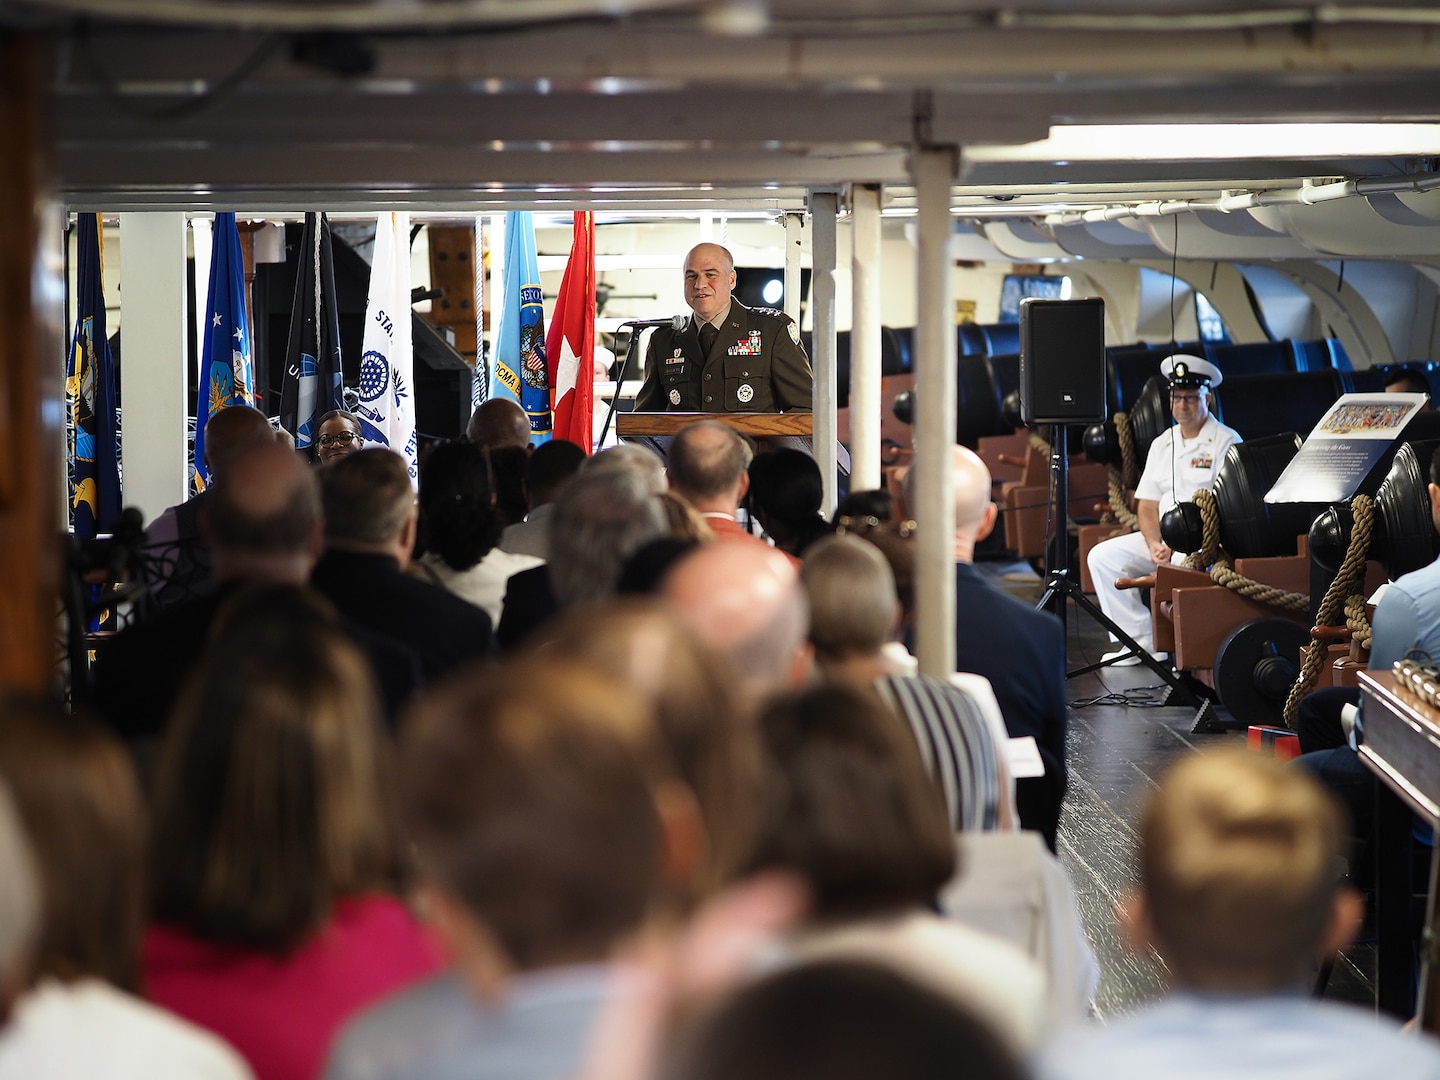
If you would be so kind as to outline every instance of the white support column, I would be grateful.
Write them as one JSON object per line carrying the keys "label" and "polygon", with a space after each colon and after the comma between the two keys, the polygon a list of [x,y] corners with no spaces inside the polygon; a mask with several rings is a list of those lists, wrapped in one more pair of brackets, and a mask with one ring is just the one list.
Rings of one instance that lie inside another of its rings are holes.
{"label": "white support column", "polygon": [[881,322],[880,307],[881,285],[881,191],[879,185],[857,185],[851,188],[852,266],[852,318],[850,338],[850,377],[849,398],[851,476],[851,490],[872,490],[881,487]]}
{"label": "white support column", "polygon": [[801,323],[801,270],[803,214],[795,213],[787,213],[784,221],[786,234],[784,282],[784,310],[799,326]]}
{"label": "white support column", "polygon": [[950,193],[957,162],[954,147],[916,148],[910,166],[918,202],[918,307],[915,337],[916,410],[915,427],[918,535],[916,576],[917,648],[920,673],[942,678],[955,670],[955,604],[953,538],[955,522],[953,484],[949,462],[956,429],[956,339],[952,294]]}
{"label": "white support column", "polygon": [[120,214],[121,305],[122,499],[125,506],[138,506],[147,522],[188,495],[186,356],[188,339],[185,214],[178,212],[138,212]]}
{"label": "white support column", "polygon": [[828,519],[836,504],[837,443],[836,305],[836,280],[838,195],[832,191],[811,193],[809,199],[813,230],[812,253],[812,365],[814,372],[813,401],[813,455],[822,475],[823,493],[821,511]]}

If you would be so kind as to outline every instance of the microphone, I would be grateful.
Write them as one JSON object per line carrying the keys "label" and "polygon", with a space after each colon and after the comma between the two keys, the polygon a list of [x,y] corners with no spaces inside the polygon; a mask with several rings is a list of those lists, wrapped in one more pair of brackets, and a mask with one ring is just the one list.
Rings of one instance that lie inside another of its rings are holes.
{"label": "microphone", "polygon": [[645,320],[629,320],[620,324],[621,328],[629,326],[639,330],[650,328],[668,327],[677,332],[682,331],[688,321],[688,315],[675,315],[668,318]]}

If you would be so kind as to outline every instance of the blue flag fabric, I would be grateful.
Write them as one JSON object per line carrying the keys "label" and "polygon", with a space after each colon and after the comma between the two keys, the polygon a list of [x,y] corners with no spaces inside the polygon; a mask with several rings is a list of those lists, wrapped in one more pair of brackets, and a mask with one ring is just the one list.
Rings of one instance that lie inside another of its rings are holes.
{"label": "blue flag fabric", "polygon": [[552,435],[551,402],[546,360],[543,303],[532,214],[528,211],[507,212],[506,224],[503,305],[497,330],[493,374],[489,387],[490,397],[507,396],[517,401],[530,418],[532,446],[548,441]]}
{"label": "blue flag fabric", "polygon": [[107,336],[102,266],[100,220],[97,214],[79,214],[77,221],[77,314],[67,368],[67,388],[74,428],[73,526],[76,537],[91,538],[113,526],[121,510],[114,364]]}
{"label": "blue flag fabric", "polygon": [[252,405],[254,396],[253,367],[247,325],[243,255],[236,218],[233,212],[216,213],[209,284],[206,329],[197,399],[194,456],[197,490],[203,490],[209,479],[204,454],[206,423],[221,409],[234,405]]}
{"label": "blue flag fabric", "polygon": [[300,263],[292,309],[280,414],[281,425],[294,436],[297,449],[309,450],[318,435],[318,418],[329,411],[342,408],[342,371],[338,315],[330,231],[324,213],[307,212],[299,253]]}

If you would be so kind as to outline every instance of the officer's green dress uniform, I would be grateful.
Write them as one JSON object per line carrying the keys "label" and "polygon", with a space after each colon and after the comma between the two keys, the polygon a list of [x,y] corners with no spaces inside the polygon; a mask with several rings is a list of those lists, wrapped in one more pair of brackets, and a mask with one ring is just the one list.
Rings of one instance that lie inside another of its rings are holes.
{"label": "officer's green dress uniform", "polygon": [[813,374],[793,320],[782,311],[765,308],[750,309],[734,300],[708,353],[703,352],[694,315],[679,332],[667,326],[654,330],[646,353],[646,377],[635,403],[635,411],[720,412],[775,412],[811,409]]}

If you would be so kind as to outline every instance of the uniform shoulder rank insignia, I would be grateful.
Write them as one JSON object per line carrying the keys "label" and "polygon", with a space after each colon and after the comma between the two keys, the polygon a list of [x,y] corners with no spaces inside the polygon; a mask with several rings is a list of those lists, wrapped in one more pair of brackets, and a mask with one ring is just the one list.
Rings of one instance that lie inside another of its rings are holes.
{"label": "uniform shoulder rank insignia", "polygon": [[748,309],[753,314],[773,318],[787,318],[786,314],[783,310],[766,307],[757,307]]}

